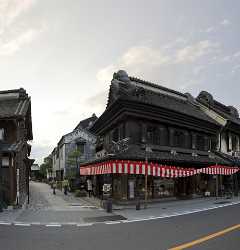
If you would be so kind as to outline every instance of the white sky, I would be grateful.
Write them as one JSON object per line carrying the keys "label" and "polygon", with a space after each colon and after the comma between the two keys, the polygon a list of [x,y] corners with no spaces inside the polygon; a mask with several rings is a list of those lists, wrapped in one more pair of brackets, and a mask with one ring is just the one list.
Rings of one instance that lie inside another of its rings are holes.
{"label": "white sky", "polygon": [[234,105],[239,109],[240,51],[240,20],[239,16],[240,2],[233,0],[191,1],[151,0],[94,1],[70,0],[0,0],[0,90],[24,87],[32,98],[32,109],[34,137],[32,157],[40,163],[44,157],[50,153],[63,134],[70,132],[80,120],[86,118],[94,113],[100,115],[106,106],[108,88],[113,73],[119,69],[124,69],[132,76],[136,76],[172,88],[197,95],[200,90],[206,90],[212,93],[216,99],[228,105]]}

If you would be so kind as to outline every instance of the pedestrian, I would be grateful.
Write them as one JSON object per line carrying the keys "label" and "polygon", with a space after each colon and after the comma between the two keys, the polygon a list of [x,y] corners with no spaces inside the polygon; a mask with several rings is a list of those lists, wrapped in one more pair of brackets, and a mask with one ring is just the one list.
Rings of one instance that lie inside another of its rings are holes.
{"label": "pedestrian", "polygon": [[56,181],[57,180],[53,179],[52,186],[53,190],[53,194],[56,195],[56,188],[57,186]]}
{"label": "pedestrian", "polygon": [[69,183],[66,177],[65,177],[62,184],[63,184],[64,192],[64,193],[66,196],[68,191],[69,185]]}
{"label": "pedestrian", "polygon": [[89,197],[91,197],[92,192],[93,188],[91,179],[88,179],[87,182],[87,186]]}

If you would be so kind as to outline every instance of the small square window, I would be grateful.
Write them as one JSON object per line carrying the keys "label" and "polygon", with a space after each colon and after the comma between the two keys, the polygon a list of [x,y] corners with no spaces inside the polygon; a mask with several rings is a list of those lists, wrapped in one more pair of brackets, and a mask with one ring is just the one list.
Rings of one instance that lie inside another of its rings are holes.
{"label": "small square window", "polygon": [[9,157],[2,157],[2,167],[9,167]]}
{"label": "small square window", "polygon": [[0,140],[4,141],[2,140],[4,140],[4,129],[2,128],[0,128]]}

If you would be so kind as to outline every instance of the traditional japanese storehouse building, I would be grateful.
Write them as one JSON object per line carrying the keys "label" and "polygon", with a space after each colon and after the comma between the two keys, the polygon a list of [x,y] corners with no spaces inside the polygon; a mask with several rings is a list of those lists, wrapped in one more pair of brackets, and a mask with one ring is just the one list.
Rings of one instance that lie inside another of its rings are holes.
{"label": "traditional japanese storehouse building", "polygon": [[[209,190],[212,194],[215,192],[214,183],[210,174],[231,173],[237,169],[228,169],[229,162],[214,154],[217,144],[217,135],[222,126],[202,111],[190,94],[183,94],[156,84],[128,76],[125,71],[120,71],[114,74],[111,82],[107,106],[105,111],[94,124],[90,130],[98,136],[97,152],[96,153],[97,159],[81,165],[80,170],[81,175],[85,175],[93,179],[96,195],[101,196],[102,185],[108,183],[112,185],[112,195],[114,199],[119,200],[134,199],[139,196],[141,197],[145,191],[145,178],[147,174],[147,190],[149,198],[176,197],[192,197]],[[216,164],[222,168],[216,169]]]}
{"label": "traditional japanese storehouse building", "polygon": [[[52,167],[53,165],[52,177],[56,177],[58,180],[62,180],[64,176],[65,177],[75,176],[76,174],[79,175],[79,167],[78,163],[91,160],[95,158],[95,150],[96,136],[89,132],[89,130],[93,124],[97,119],[96,115],[94,113],[92,116],[81,121],[77,125],[74,130],[67,134],[63,135],[58,143],[57,147],[53,149],[52,156]],[[76,160],[71,158],[74,153],[76,156]],[[75,154],[79,153],[79,157]]]}
{"label": "traditional japanese storehouse building", "polygon": [[22,205],[26,200],[29,190],[29,174],[34,160],[29,159],[31,149],[31,145],[27,142],[33,139],[32,129],[31,106],[31,100],[30,98],[24,89],[16,89],[18,90],[0,91],[0,197],[5,203],[13,205],[16,204]]}
{"label": "traditional japanese storehouse building", "polygon": [[[222,126],[217,135],[218,140],[217,147],[215,153],[225,159],[231,162],[232,166],[236,166],[240,167],[240,123],[239,114],[236,108],[232,106],[227,106],[215,100],[211,94],[205,91],[202,91],[195,100],[198,102],[200,109]],[[238,192],[238,178],[233,178],[231,181],[231,176],[219,176],[220,187],[224,183],[226,187],[232,184],[235,189],[235,193]],[[237,175],[232,176],[237,177]]]}

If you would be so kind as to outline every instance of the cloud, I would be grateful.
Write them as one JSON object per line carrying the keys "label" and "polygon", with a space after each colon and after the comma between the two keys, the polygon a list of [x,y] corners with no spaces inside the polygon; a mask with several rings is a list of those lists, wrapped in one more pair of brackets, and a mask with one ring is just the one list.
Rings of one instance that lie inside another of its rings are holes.
{"label": "cloud", "polygon": [[96,76],[97,80],[103,84],[110,83],[111,80],[113,75],[114,71],[117,70],[117,65],[109,64],[111,65],[109,65],[104,68],[103,68],[98,71]]}
{"label": "cloud", "polygon": [[[162,72],[162,76],[167,71],[169,71],[169,65],[172,68],[179,64],[183,65],[188,64],[190,65],[196,63],[200,59],[206,55],[215,54],[219,52],[220,46],[218,43],[213,42],[209,40],[203,40],[193,44],[183,47],[187,40],[183,39],[179,39],[177,43],[174,40],[175,46],[172,46],[173,43],[168,43],[171,44],[171,50],[165,45],[159,48],[155,48],[144,46],[134,46],[128,49],[123,55],[118,58],[116,62],[106,66],[98,71],[96,75],[97,80],[103,84],[107,87],[111,80],[114,72],[118,71],[120,69],[124,69],[129,72],[131,72],[131,75],[137,75],[140,77],[154,79],[154,75],[159,75],[160,72]],[[202,66],[198,66],[192,71],[195,76],[200,74],[198,73],[205,68]],[[168,83],[169,87],[176,87],[177,83]]]}
{"label": "cloud", "polygon": [[210,33],[214,31],[215,31],[216,28],[212,26],[210,27],[208,27],[205,31],[206,33]]}
{"label": "cloud", "polygon": [[200,58],[204,56],[213,52],[215,52],[219,49],[219,45],[218,43],[214,43],[208,40],[204,40],[192,45],[191,45],[181,49],[176,52],[176,63],[190,63],[194,62]]}
{"label": "cloud", "polygon": [[104,107],[107,101],[108,91],[109,90],[106,90],[102,91],[93,96],[90,97],[85,100],[85,104],[88,105],[90,105],[94,107],[99,107],[103,109],[104,109]]}
{"label": "cloud", "polygon": [[136,74],[140,73],[143,69],[147,70],[150,68],[154,68],[161,65],[166,65],[170,63],[171,61],[171,57],[167,55],[166,54],[163,49],[155,49],[150,47],[144,46],[135,46],[130,48],[119,58],[115,64],[111,64],[101,69],[97,72],[97,80],[103,83],[108,83],[111,81],[113,73],[119,69],[121,68],[125,68]]}
{"label": "cloud", "polygon": [[120,61],[120,65],[133,67],[132,66],[145,64],[146,62],[152,66],[157,65],[161,65],[166,64],[170,61],[170,57],[166,55],[160,50],[159,50],[144,46],[137,46],[129,49],[122,57]]}
{"label": "cloud", "polygon": [[0,56],[8,56],[13,54],[19,50],[20,50],[21,47],[30,43],[34,40],[41,31],[39,31],[32,29],[30,29],[22,33],[15,38],[9,41],[5,42],[5,43],[0,41]]}
{"label": "cloud", "polygon": [[240,56],[240,51],[237,52],[233,54],[235,55],[232,55],[236,58],[239,58]]}
{"label": "cloud", "polygon": [[43,143],[45,142],[41,143],[34,143],[32,147],[31,158],[34,159],[35,159],[35,163],[41,164],[43,162],[43,158],[50,154],[53,149],[53,148],[54,147],[50,146],[50,142],[45,141],[47,142]]}
{"label": "cloud", "polygon": [[227,25],[228,27],[231,23],[229,20],[225,19],[223,21],[222,20],[220,24],[226,27]]}
{"label": "cloud", "polygon": [[14,23],[19,16],[25,12],[30,9],[35,2],[35,0],[2,0],[4,1],[0,1],[0,36],[4,31],[4,30]]}
{"label": "cloud", "polygon": [[205,66],[201,65],[194,67],[193,72],[194,75],[199,75],[199,73],[205,69]]}
{"label": "cloud", "polygon": [[40,33],[46,28],[42,25],[39,27],[31,27],[31,23],[23,21],[21,18],[26,16],[26,12],[29,11],[36,1],[37,0],[0,0],[0,56],[8,56],[13,54],[20,50],[23,46],[31,43],[37,36]]}
{"label": "cloud", "polygon": [[177,39],[173,41],[166,44],[162,47],[163,50],[167,50],[176,48],[177,46],[181,46],[182,44],[186,44],[188,40],[188,39],[181,37],[177,37],[179,38],[175,38]]}
{"label": "cloud", "polygon": [[235,74],[236,72],[240,72],[240,65],[235,65],[232,70],[232,74]]}

